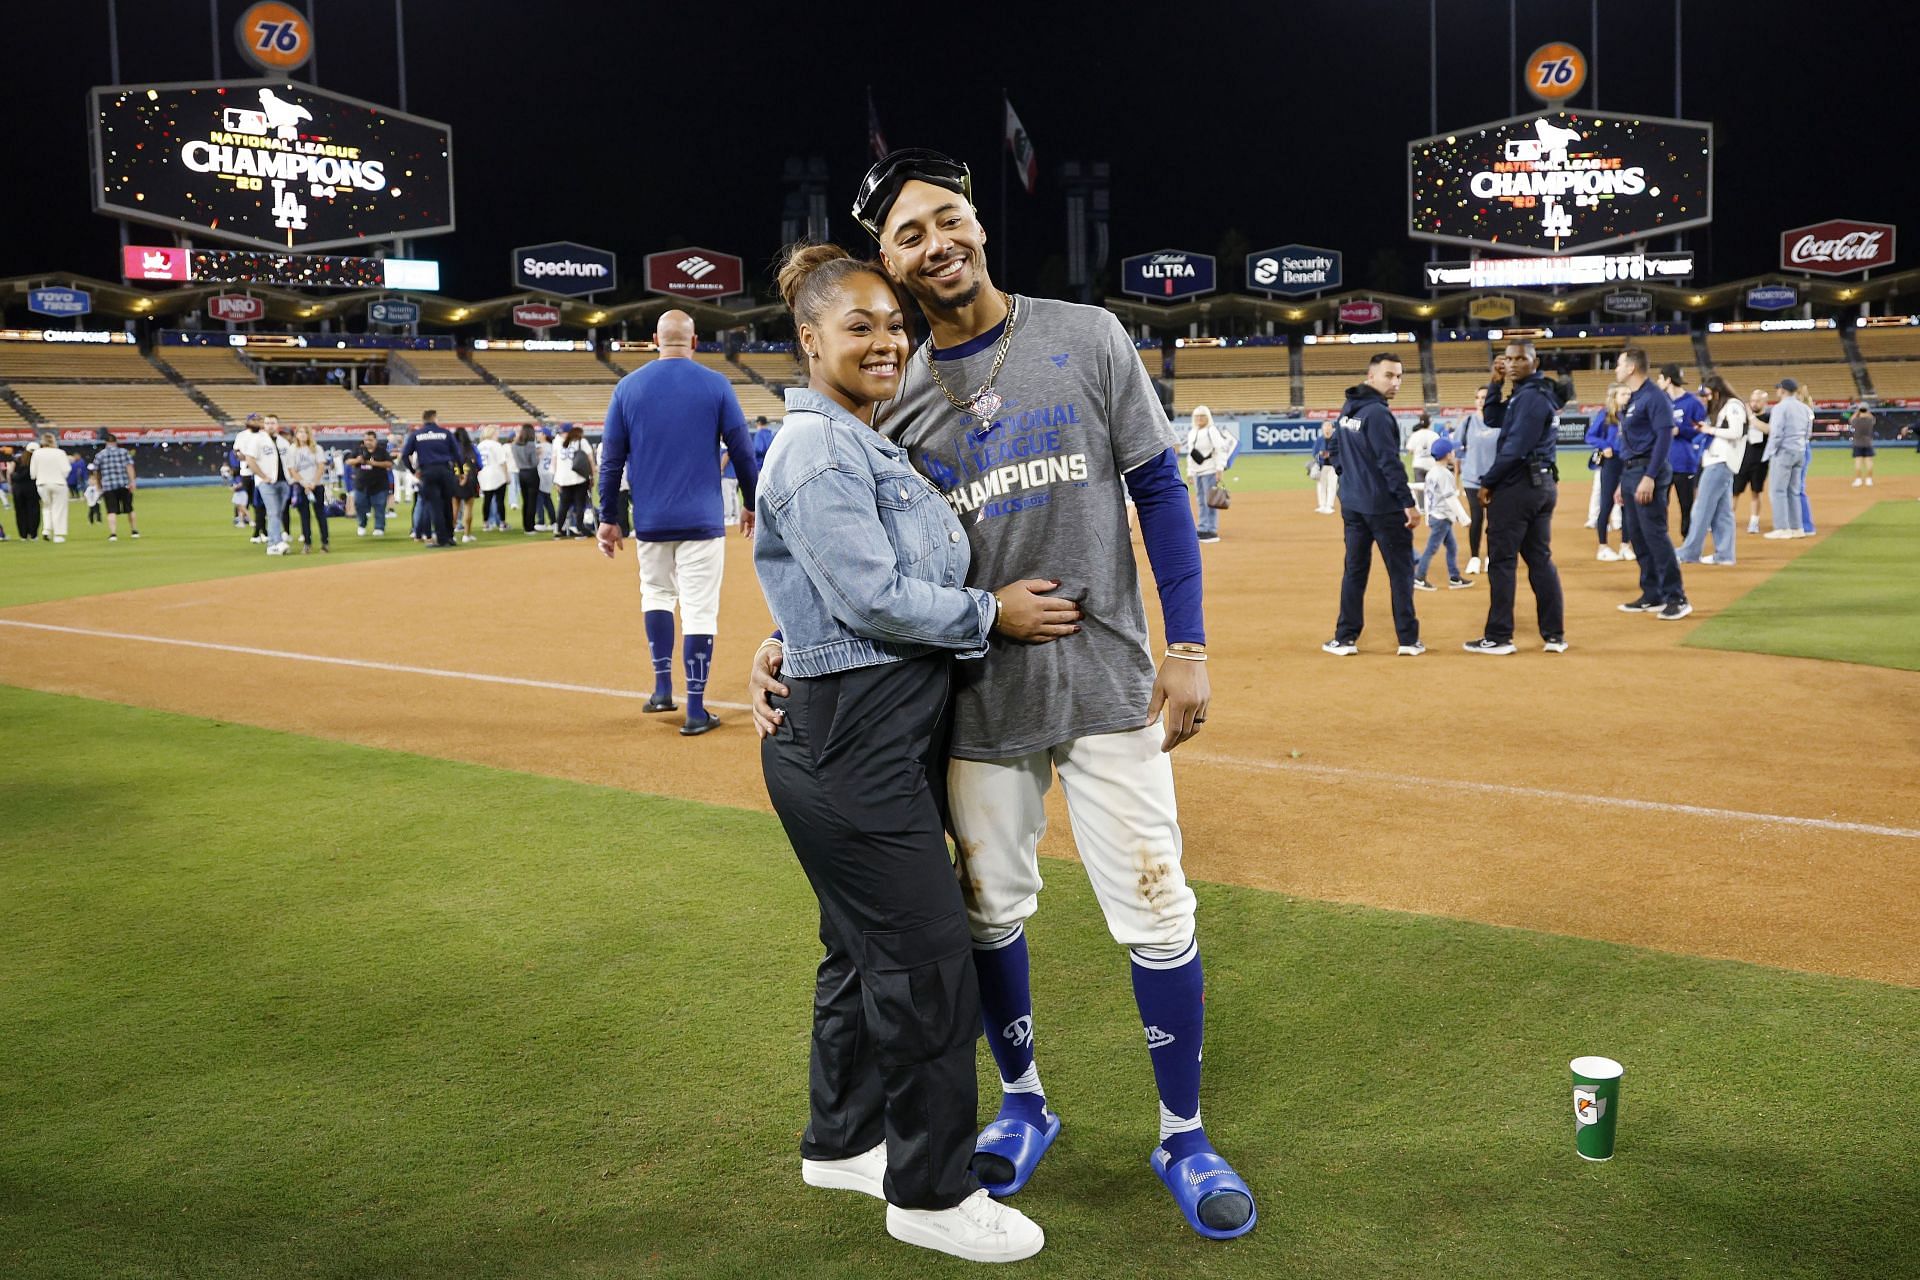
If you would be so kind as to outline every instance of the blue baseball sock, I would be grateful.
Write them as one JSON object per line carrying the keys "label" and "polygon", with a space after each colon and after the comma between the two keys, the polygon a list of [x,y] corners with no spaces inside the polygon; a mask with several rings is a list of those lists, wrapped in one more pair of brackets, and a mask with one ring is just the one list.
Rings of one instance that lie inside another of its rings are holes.
{"label": "blue baseball sock", "polygon": [[1035,1063],[1028,946],[1021,928],[1008,941],[992,946],[975,943],[973,955],[979,988],[985,1034],[1001,1077],[1004,1096],[1000,1114],[1040,1125],[1045,1101]]}
{"label": "blue baseball sock", "polygon": [[1203,970],[1196,941],[1181,954],[1167,961],[1132,955],[1131,974],[1138,1010],[1144,1027],[1161,1105],[1161,1142],[1175,1161],[1210,1147],[1200,1123],[1200,1091],[1204,1020]]}
{"label": "blue baseball sock", "polygon": [[683,663],[685,670],[687,694],[686,705],[687,724],[700,724],[707,716],[703,703],[715,638],[711,635],[689,635],[683,640]]}
{"label": "blue baseball sock", "polygon": [[674,615],[671,610],[649,610],[644,613],[645,631],[654,673],[656,697],[670,697],[672,691],[671,668],[675,631]]}

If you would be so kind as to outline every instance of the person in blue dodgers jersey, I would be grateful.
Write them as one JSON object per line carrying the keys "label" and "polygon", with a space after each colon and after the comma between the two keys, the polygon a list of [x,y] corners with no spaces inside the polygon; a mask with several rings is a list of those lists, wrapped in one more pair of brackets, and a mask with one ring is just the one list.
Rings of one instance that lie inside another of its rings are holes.
{"label": "person in blue dodgers jersey", "polygon": [[[971,582],[990,584],[1049,570],[1068,577],[1059,593],[1078,602],[1089,620],[1078,634],[1041,648],[996,641],[985,659],[956,673],[955,726],[948,787],[986,1031],[1002,1081],[1000,1113],[978,1138],[973,1171],[996,1197],[1019,1193],[1062,1127],[1040,1084],[1024,922],[1036,911],[1045,796],[1058,772],[1073,823],[1075,842],[1113,938],[1129,949],[1132,985],[1159,1097],[1159,1139],[1147,1159],[1192,1228],[1213,1239],[1241,1235],[1256,1224],[1255,1203],[1243,1180],[1213,1148],[1200,1120],[1203,978],[1169,754],[1203,727],[1209,705],[1199,544],[1170,426],[1135,348],[1115,317],[1102,309],[1005,294],[990,280],[967,167],[931,151],[892,152],[863,181],[854,216],[878,239],[883,263],[929,318],[931,337],[909,360],[899,400],[880,425],[946,497],[972,542]],[[1156,673],[1128,526],[1126,495],[1132,495],[1154,572],[1169,646]],[[777,664],[770,647],[757,657],[752,686],[758,720]]]}
{"label": "person in blue dodgers jersey", "polygon": [[829,244],[790,249],[778,277],[809,362],[808,386],[787,391],[787,423],[770,448],[757,503],[756,573],[785,643],[782,716],[762,734],[762,764],[769,795],[820,902],[820,936],[826,950],[818,969],[810,1066],[810,1121],[801,1144],[805,1182],[885,1198],[887,1229],[896,1239],[978,1261],[1011,1261],[1039,1251],[1045,1236],[1025,1215],[992,1201],[969,1169],[977,1096],[973,1046],[980,1027],[978,985],[969,954],[966,910],[947,850],[942,801],[950,687],[956,667],[979,667],[992,633],[1039,645],[1075,633],[1080,613],[1071,602],[1035,593],[1052,582],[1015,582],[994,593],[964,585],[973,556],[956,514],[912,468],[906,451],[869,425],[879,405],[895,396],[910,349],[899,298],[879,268]]}
{"label": "person in blue dodgers jersey", "polygon": [[1628,399],[1621,416],[1623,526],[1637,554],[1641,591],[1636,600],[1618,606],[1622,612],[1649,612],[1664,620],[1677,620],[1691,614],[1675,549],[1667,531],[1668,491],[1671,484],[1670,454],[1674,446],[1673,406],[1664,392],[1649,378],[1647,356],[1641,348],[1626,347],[1616,361],[1616,380],[1628,389]]}
{"label": "person in blue dodgers jersey", "polygon": [[1564,596],[1551,553],[1551,520],[1557,501],[1557,413],[1561,403],[1560,385],[1540,373],[1533,344],[1519,339],[1506,345],[1504,379],[1489,385],[1484,405],[1485,420],[1501,432],[1495,457],[1481,475],[1476,500],[1488,509],[1488,561],[1489,609],[1481,637],[1462,645],[1470,653],[1512,655],[1518,560],[1526,560],[1529,585],[1535,595],[1537,623],[1545,651],[1565,653]]}
{"label": "person in blue dodgers jersey", "polygon": [[1692,527],[1692,510],[1697,495],[1702,456],[1710,439],[1701,431],[1707,417],[1704,403],[1686,388],[1682,371],[1676,363],[1662,365],[1655,382],[1671,402],[1675,437],[1668,457],[1673,470],[1672,497],[1677,501],[1682,541],[1690,535]]}
{"label": "person in blue dodgers jersey", "polygon": [[681,310],[663,312],[655,328],[659,358],[624,376],[613,392],[603,428],[599,474],[600,521],[595,535],[602,554],[614,559],[624,540],[620,526],[608,517],[619,509],[621,476],[625,474],[631,494],[645,629],[656,686],[643,711],[650,713],[674,710],[671,675],[675,627],[673,610],[678,604],[685,633],[682,654],[688,700],[681,735],[697,736],[718,727],[720,719],[705,709],[704,700],[717,627],[724,563],[725,531],[718,452],[723,445],[734,462],[747,509],[740,518],[743,537],[753,535],[756,469],[744,415],[726,377],[694,361],[694,320]]}
{"label": "person in blue dodgers jersey", "polygon": [[455,433],[438,425],[436,410],[425,410],[421,425],[408,433],[400,454],[400,463],[412,468],[419,482],[416,506],[423,506],[426,514],[425,536],[437,547],[455,547],[453,506],[456,483],[455,469],[464,461]]}
{"label": "person in blue dodgers jersey", "polygon": [[1376,544],[1386,567],[1399,656],[1418,656],[1424,652],[1413,600],[1415,559],[1411,538],[1420,516],[1399,457],[1399,424],[1387,405],[1398,394],[1405,370],[1398,353],[1382,350],[1371,355],[1363,382],[1349,389],[1337,423],[1340,504],[1345,536],[1345,557],[1335,636],[1321,647],[1337,657],[1358,653],[1358,640],[1364,625],[1364,600]]}

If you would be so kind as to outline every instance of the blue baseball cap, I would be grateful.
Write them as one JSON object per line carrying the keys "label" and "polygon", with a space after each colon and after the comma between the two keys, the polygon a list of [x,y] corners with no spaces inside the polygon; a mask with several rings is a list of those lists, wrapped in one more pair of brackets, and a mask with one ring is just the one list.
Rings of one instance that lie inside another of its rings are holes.
{"label": "blue baseball cap", "polygon": [[1436,459],[1444,458],[1453,452],[1454,446],[1450,438],[1446,436],[1441,436],[1433,442],[1430,451],[1432,457]]}

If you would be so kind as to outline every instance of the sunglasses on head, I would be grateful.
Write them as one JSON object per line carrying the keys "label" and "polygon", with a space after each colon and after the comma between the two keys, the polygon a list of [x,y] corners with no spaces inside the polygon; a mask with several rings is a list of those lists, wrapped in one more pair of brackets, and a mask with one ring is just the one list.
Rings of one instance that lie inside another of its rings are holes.
{"label": "sunglasses on head", "polygon": [[906,181],[921,180],[957,192],[971,203],[971,176],[966,165],[930,149],[909,148],[891,152],[873,165],[863,179],[851,210],[855,218],[877,241],[881,239],[884,218]]}

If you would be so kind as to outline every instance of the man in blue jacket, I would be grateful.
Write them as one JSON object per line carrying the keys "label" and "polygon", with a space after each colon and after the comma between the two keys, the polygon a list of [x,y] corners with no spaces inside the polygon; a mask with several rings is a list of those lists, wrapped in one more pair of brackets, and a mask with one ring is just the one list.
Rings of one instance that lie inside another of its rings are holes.
{"label": "man in blue jacket", "polygon": [[400,462],[413,470],[420,481],[415,510],[425,507],[426,515],[426,535],[434,547],[450,547],[455,545],[452,508],[455,485],[455,467],[463,461],[463,453],[455,434],[437,422],[437,410],[424,411],[420,426],[409,432],[401,449]]}
{"label": "man in blue jacket", "polygon": [[1643,348],[1626,347],[1616,361],[1616,380],[1628,388],[1629,397],[1621,419],[1623,526],[1638,556],[1641,585],[1639,598],[1618,606],[1622,612],[1651,612],[1663,620],[1677,620],[1690,614],[1675,548],[1667,532],[1668,495],[1672,482],[1670,455],[1674,446],[1674,410],[1669,398],[1649,377],[1648,359]]}
{"label": "man in blue jacket", "polygon": [[1354,655],[1364,623],[1364,600],[1374,546],[1378,546],[1387,571],[1399,656],[1417,656],[1423,653],[1413,596],[1414,558],[1411,535],[1420,518],[1400,458],[1400,431],[1388,404],[1400,390],[1404,365],[1397,353],[1382,350],[1372,355],[1363,383],[1350,389],[1336,426],[1340,500],[1345,536],[1345,562],[1335,636],[1321,648],[1337,656]]}
{"label": "man in blue jacket", "polygon": [[1488,386],[1483,412],[1487,422],[1501,432],[1494,460],[1481,474],[1478,501],[1487,508],[1489,609],[1482,637],[1464,644],[1466,651],[1500,656],[1515,653],[1513,612],[1519,559],[1525,558],[1544,650],[1555,653],[1566,652],[1563,591],[1551,554],[1551,518],[1557,502],[1557,413],[1561,403],[1559,387],[1540,373],[1533,343],[1518,339],[1506,346],[1506,379]]}

